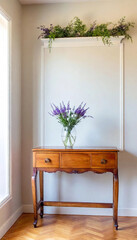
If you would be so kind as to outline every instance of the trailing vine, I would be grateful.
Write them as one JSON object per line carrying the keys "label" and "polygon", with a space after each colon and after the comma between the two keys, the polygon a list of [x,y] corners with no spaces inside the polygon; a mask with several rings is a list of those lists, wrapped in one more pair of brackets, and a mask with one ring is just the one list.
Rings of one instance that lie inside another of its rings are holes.
{"label": "trailing vine", "polygon": [[125,17],[121,18],[116,25],[110,22],[102,24],[97,24],[96,21],[91,24],[89,28],[77,17],[73,17],[75,18],[65,27],[61,27],[60,25],[53,26],[51,23],[49,28],[45,27],[45,25],[41,25],[41,26],[37,28],[42,31],[38,38],[49,38],[49,49],[51,49],[52,45],[52,41],[56,38],[61,38],[80,37],[101,37],[104,44],[110,45],[111,44],[111,40],[110,38],[111,36],[116,37],[121,36],[125,36],[126,39],[130,39],[132,42],[132,38],[129,34],[130,27],[134,27],[134,23],[132,22],[126,22]]}

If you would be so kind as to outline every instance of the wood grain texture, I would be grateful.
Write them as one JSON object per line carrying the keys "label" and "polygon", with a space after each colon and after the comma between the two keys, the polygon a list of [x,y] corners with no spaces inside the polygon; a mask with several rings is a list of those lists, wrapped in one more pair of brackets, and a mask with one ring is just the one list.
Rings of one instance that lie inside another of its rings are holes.
{"label": "wood grain texture", "polygon": [[36,167],[36,152],[33,152],[33,168]]}
{"label": "wood grain texture", "polygon": [[118,171],[117,173],[113,175],[113,206],[114,204],[113,213],[113,218],[115,227],[118,228],[118,200],[119,186]]}
{"label": "wood grain texture", "polygon": [[[37,151],[33,151],[34,155],[33,161],[34,161],[33,173],[38,171],[40,172],[40,204],[37,209],[37,202],[36,191],[37,189],[36,176],[33,174],[32,179],[33,204],[34,208],[34,226],[36,229],[38,217],[38,208],[40,208],[40,214],[43,218],[43,204],[46,204],[46,206],[53,206],[76,207],[100,207],[104,208],[108,207],[108,208],[113,206],[113,214],[114,224],[117,230],[118,228],[118,219],[117,215],[118,211],[118,177],[117,160],[118,150],[106,149],[100,150],[102,149],[90,149],[92,148],[86,149],[68,149],[53,149],[46,148],[44,149],[37,149]],[[72,203],[68,202],[64,203],[60,202],[43,202],[43,178],[42,171],[49,172],[49,173],[58,171],[77,174],[85,172],[92,171],[98,173],[112,172],[114,176],[113,186],[114,190],[113,193],[114,195],[113,200],[113,204],[97,203],[82,203],[78,202]]]}
{"label": "wood grain texture", "polygon": [[[57,153],[37,153],[36,156],[36,167],[54,167],[52,168],[57,167],[58,169],[59,165],[59,154]],[[48,162],[46,162],[46,158],[47,159],[51,160]]]}
{"label": "wood grain texture", "polygon": [[81,153],[78,152],[74,153],[62,153],[61,155],[60,164],[60,168],[90,168],[91,166],[91,154],[89,153]]}
{"label": "wood grain texture", "polygon": [[[117,168],[116,154],[111,152],[112,153],[92,153],[92,167],[95,168],[93,167],[98,168]],[[103,161],[104,159],[104,163]]]}
{"label": "wood grain texture", "polygon": [[89,152],[87,151],[92,152],[90,151],[95,152],[118,152],[120,151],[116,148],[112,147],[96,147],[98,148],[92,147],[75,147],[72,149],[65,149],[64,147],[50,146],[51,147],[45,146],[38,146],[40,147],[36,147],[32,149],[33,152],[37,152],[38,150],[38,152],[42,151],[43,154],[44,150],[47,152],[49,151],[56,152],[60,151],[61,152],[76,152],[74,151],[84,152],[82,151]]}
{"label": "wood grain texture", "polygon": [[36,182],[37,172],[34,168],[33,170],[32,181],[32,192],[33,202],[34,216],[34,223],[33,224],[35,228],[37,224],[38,214],[37,209],[38,211],[39,205],[37,203],[37,191]]}
{"label": "wood grain texture", "polygon": [[43,198],[44,196],[43,187],[44,175],[43,177],[44,173],[43,171],[39,171],[39,178],[40,182],[39,180],[40,184],[40,199],[41,203],[40,210],[40,215],[42,219],[43,217]]}
{"label": "wood grain texture", "polygon": [[73,168],[75,169],[71,168],[50,168],[50,167],[48,168],[40,167],[39,170],[42,171],[49,173],[54,173],[59,171],[60,172],[64,172],[72,174],[80,174],[91,171],[95,173],[100,174],[108,172],[114,173],[115,169],[101,168],[103,169],[97,168]]}
{"label": "wood grain texture", "polygon": [[34,229],[32,225],[33,218],[33,214],[23,214],[6,234],[1,240],[137,240],[137,217],[119,217],[119,231],[115,231],[115,229],[113,226],[113,222],[112,217],[98,216],[80,216],[74,215],[76,216],[66,215],[46,215],[43,219],[39,219],[38,223],[38,227]]}
{"label": "wood grain texture", "polygon": [[113,206],[113,204],[111,203],[98,203],[82,202],[65,202],[49,201],[44,201],[43,204],[45,206],[50,206],[65,207],[81,207],[92,208],[90,207],[95,208],[112,208]]}

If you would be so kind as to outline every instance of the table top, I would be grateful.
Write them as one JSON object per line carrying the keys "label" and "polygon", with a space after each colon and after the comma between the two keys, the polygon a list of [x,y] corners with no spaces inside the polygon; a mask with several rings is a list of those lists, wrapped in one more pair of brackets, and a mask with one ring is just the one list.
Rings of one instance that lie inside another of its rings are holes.
{"label": "table top", "polygon": [[89,147],[85,146],[87,147],[82,146],[84,147],[75,147],[72,149],[67,149],[69,148],[65,149],[64,147],[54,146],[38,146],[40,147],[35,147],[31,150],[34,152],[39,151],[52,151],[52,152],[54,151],[67,152],[65,151],[69,152],[67,151],[72,152],[78,151],[81,152],[79,151],[85,152],[83,151],[87,152],[90,151],[90,152],[94,151],[92,152],[97,151],[95,152],[99,151],[104,152],[102,151],[107,152],[118,152],[119,150],[117,148],[113,147],[93,147],[87,146]]}

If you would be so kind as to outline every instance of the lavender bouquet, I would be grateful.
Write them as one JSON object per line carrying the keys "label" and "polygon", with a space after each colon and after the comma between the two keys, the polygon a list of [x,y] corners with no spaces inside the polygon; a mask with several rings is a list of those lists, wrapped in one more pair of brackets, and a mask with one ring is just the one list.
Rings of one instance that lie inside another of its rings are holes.
{"label": "lavender bouquet", "polygon": [[68,102],[66,106],[64,103],[65,102],[61,102],[59,107],[54,104],[51,104],[52,111],[49,114],[57,119],[59,123],[63,125],[62,136],[62,140],[64,144],[65,148],[72,148],[74,144],[76,139],[76,135],[74,131],[74,127],[83,119],[90,117],[92,118],[92,116],[86,115],[87,111],[90,108],[86,108],[86,102],[84,105],[83,101],[76,109],[75,106],[72,109],[70,106],[70,102]]}

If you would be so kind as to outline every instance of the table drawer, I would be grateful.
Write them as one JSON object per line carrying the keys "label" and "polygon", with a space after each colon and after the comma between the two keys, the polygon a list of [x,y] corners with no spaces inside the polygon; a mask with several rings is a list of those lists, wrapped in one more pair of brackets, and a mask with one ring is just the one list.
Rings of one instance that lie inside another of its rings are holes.
{"label": "table drawer", "polygon": [[92,153],[92,168],[116,168],[117,166],[117,158],[115,153]]}
{"label": "table drawer", "polygon": [[60,167],[63,168],[90,168],[91,166],[91,158],[89,153],[63,153],[61,154],[61,158]]}
{"label": "table drawer", "polygon": [[52,168],[50,167],[54,168],[54,167],[56,168],[57,167],[58,169],[59,165],[59,154],[45,153],[47,154],[38,153],[40,154],[36,154],[36,167],[45,167],[49,168],[47,167]]}

